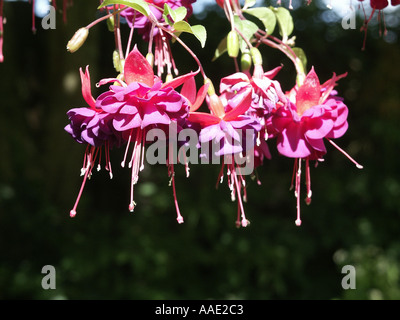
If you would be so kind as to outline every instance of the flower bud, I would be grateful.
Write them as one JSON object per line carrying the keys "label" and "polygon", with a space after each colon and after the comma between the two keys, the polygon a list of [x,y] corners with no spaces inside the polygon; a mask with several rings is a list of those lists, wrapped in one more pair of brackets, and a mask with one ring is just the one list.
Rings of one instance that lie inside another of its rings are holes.
{"label": "flower bud", "polygon": [[119,53],[117,50],[114,50],[113,53],[113,65],[116,71],[118,72],[122,72],[121,67],[121,61]]}
{"label": "flower bud", "polygon": [[246,52],[241,55],[241,70],[244,72],[249,71],[251,67],[252,63],[252,58],[249,52]]}
{"label": "flower bud", "polygon": [[250,53],[252,57],[253,63],[255,65],[262,65],[263,61],[262,56],[260,52],[257,47],[253,47],[250,49]]}
{"label": "flower bud", "polygon": [[72,53],[76,52],[84,43],[86,41],[89,31],[87,28],[83,27],[78,30],[67,44],[67,50]]}
{"label": "flower bud", "polygon": [[114,32],[115,22],[114,16],[110,16],[107,20],[107,25],[108,29],[110,32]]}
{"label": "flower bud", "polygon": [[232,30],[228,33],[227,40],[227,47],[228,55],[233,58],[235,58],[238,56],[240,47],[239,42],[239,37],[236,31]]}

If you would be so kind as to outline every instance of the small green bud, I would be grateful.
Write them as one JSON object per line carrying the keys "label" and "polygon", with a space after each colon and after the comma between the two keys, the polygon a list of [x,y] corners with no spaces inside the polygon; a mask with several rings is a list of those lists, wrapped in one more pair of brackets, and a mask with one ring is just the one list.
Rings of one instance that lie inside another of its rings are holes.
{"label": "small green bud", "polygon": [[114,15],[110,16],[107,20],[107,25],[108,29],[110,32],[114,32],[114,28],[115,24]]}
{"label": "small green bud", "polygon": [[253,47],[250,49],[250,53],[251,55],[253,60],[253,64],[256,65],[262,65],[263,61],[262,56],[260,52],[257,47]]}
{"label": "small green bud", "polygon": [[241,55],[241,70],[244,71],[249,71],[251,67],[252,63],[252,58],[250,53],[248,52],[246,52]]}
{"label": "small green bud", "polygon": [[84,43],[86,41],[89,31],[87,28],[83,27],[78,30],[67,44],[67,50],[72,53],[76,52]]}
{"label": "small green bud", "polygon": [[117,50],[114,50],[113,53],[113,65],[115,69],[117,72],[121,72],[121,68],[120,70],[121,65],[121,61],[119,53]]}
{"label": "small green bud", "polygon": [[236,31],[232,30],[228,33],[227,40],[227,47],[228,55],[233,58],[235,58],[238,56],[240,47],[239,42],[239,37]]}

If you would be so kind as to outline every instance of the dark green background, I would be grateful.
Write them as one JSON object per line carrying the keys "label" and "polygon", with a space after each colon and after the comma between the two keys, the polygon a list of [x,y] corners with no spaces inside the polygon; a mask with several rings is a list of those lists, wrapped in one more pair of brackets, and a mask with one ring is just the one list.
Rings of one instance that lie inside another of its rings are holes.
{"label": "dark green background", "polygon": [[[79,173],[85,148],[74,141],[63,129],[68,122],[66,113],[71,107],[85,106],[80,89],[79,68],[89,65],[93,84],[103,78],[115,75],[111,62],[114,40],[103,23],[92,28],[87,43],[73,55],[65,50],[66,43],[77,29],[88,24],[97,17],[98,0],[78,1],[68,11],[68,21],[64,25],[61,13],[57,13],[57,30],[43,30],[37,18],[38,31],[34,36],[31,31],[31,7],[25,3],[5,3],[5,61],[0,67],[0,299],[339,299],[400,299],[400,180],[399,160],[400,134],[399,120],[400,112],[400,48],[398,42],[390,43],[379,37],[377,27],[369,30],[366,51],[361,51],[363,34],[359,30],[363,21],[358,21],[357,30],[342,30],[340,22],[326,23],[321,20],[322,9],[317,7],[318,1],[293,12],[298,46],[302,46],[323,83],[335,73],[349,72],[348,77],[340,81],[338,89],[349,108],[349,128],[345,136],[335,141],[365,166],[361,171],[329,144],[325,162],[311,172],[313,197],[311,206],[302,205],[302,227],[295,227],[295,197],[289,190],[293,161],[277,155],[274,141],[268,142],[274,158],[258,170],[262,186],[248,180],[248,203],[244,206],[251,226],[239,229],[235,227],[236,203],[231,203],[227,184],[214,189],[220,166],[191,165],[191,176],[186,180],[183,166],[177,166],[177,193],[185,224],[178,225],[166,166],[146,166],[136,189],[137,207],[133,215],[128,210],[130,170],[119,167],[123,150],[111,150],[114,178],[110,180],[106,171],[95,172],[87,184],[75,219],[68,216],[82,181]],[[191,22],[204,24],[208,31],[207,46],[202,50],[197,41],[188,35],[182,36],[203,61],[206,72],[215,83],[234,70],[232,62],[226,55],[214,62],[210,62],[217,44],[229,30],[229,24],[213,7],[204,20]],[[294,70],[287,58],[275,50],[264,48],[265,69],[271,69],[283,63],[284,67],[278,78],[285,91],[294,85]],[[194,60],[176,44],[172,48],[181,73],[195,69]],[[341,268],[348,263],[356,268],[356,290],[343,290]],[[56,290],[42,290],[43,265],[53,265],[56,269]],[[95,97],[101,92],[93,86]],[[142,43],[140,37],[135,35],[135,42]],[[399,37],[399,28],[391,30]]]}

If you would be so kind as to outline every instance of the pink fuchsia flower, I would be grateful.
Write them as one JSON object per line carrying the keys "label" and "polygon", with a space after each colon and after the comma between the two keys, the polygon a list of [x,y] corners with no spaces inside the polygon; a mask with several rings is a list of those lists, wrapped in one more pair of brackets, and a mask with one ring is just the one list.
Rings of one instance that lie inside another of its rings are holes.
{"label": "pink fuchsia flower", "polygon": [[231,101],[240,100],[243,93],[249,88],[252,93],[252,98],[250,107],[245,113],[256,117],[264,129],[258,132],[257,143],[255,147],[255,167],[260,166],[264,158],[270,159],[271,155],[269,151],[268,146],[265,141],[268,139],[267,124],[270,120],[271,112],[286,104],[287,99],[281,89],[280,83],[273,79],[281,69],[281,66],[267,72],[264,72],[261,65],[256,65],[254,70],[253,77],[245,73],[239,72],[229,76],[225,77],[221,80],[220,87],[221,97],[224,102]]}
{"label": "pink fuchsia flower", "polygon": [[286,98],[282,90],[279,82],[275,80],[272,80],[280,70],[281,66],[268,72],[257,72],[251,77],[244,73],[240,72],[228,76],[221,79],[220,90],[222,98],[226,100],[236,99],[234,98],[240,99],[239,96],[242,91],[251,88],[252,92],[251,108],[247,112],[257,112],[263,109],[262,114],[266,113],[269,114],[272,110],[277,108],[277,104],[283,104],[286,102]]}
{"label": "pink fuchsia flower", "polygon": [[306,201],[309,205],[311,201],[311,184],[309,164],[309,160],[321,160],[326,153],[326,149],[323,140],[326,139],[342,152],[361,169],[362,167],[334,143],[330,139],[341,137],[346,131],[348,127],[347,121],[348,109],[341,99],[335,96],[333,89],[339,79],[347,75],[345,74],[338,76],[334,75],[331,79],[322,85],[320,85],[319,79],[313,68],[312,69],[301,86],[293,88],[288,94],[289,102],[287,106],[278,108],[272,115],[271,120],[271,129],[277,137],[277,148],[280,154],[292,158],[296,158],[292,183],[295,179],[295,194],[297,198],[297,216],[296,225],[301,225],[299,200],[300,194],[301,160],[306,160],[306,174],[307,196]]}
{"label": "pink fuchsia flower", "polygon": [[[214,154],[218,156],[227,155],[230,161],[225,162],[225,157],[223,158],[222,165],[218,180],[222,182],[225,167],[227,168],[228,184],[231,191],[232,200],[238,199],[238,214],[236,223],[238,227],[241,226],[246,227],[249,222],[246,218],[244,211],[242,200],[242,190],[243,192],[243,199],[246,199],[245,180],[240,171],[240,166],[237,164],[233,155],[238,154],[245,156],[246,151],[254,152],[254,148],[257,132],[262,129],[260,123],[253,117],[244,114],[250,108],[251,100],[251,89],[248,88],[241,96],[241,101],[235,100],[236,105],[224,106],[220,97],[213,93],[209,96],[208,102],[211,113],[198,112],[194,110],[190,112],[188,121],[199,124],[201,128],[199,141],[203,143],[209,141],[220,145],[220,148]],[[253,140],[251,145],[244,145],[241,129],[249,129],[253,134]],[[230,109],[226,113],[225,109]],[[227,102],[232,103],[232,100]]]}
{"label": "pink fuchsia flower", "polygon": [[[120,81],[118,85],[111,85],[109,91],[102,94],[96,99],[96,107],[111,115],[113,129],[121,133],[127,144],[122,166],[126,164],[129,147],[133,144],[132,156],[128,164],[132,169],[131,182],[131,188],[129,210],[133,211],[136,205],[133,195],[134,186],[138,181],[140,172],[144,167],[144,153],[146,142],[146,133],[153,128],[163,129],[168,140],[168,127],[171,123],[184,120],[188,116],[191,101],[173,89],[177,87],[194,77],[197,73],[190,73],[163,84],[160,79],[154,75],[153,69],[142,54],[135,47],[125,60],[124,74],[125,82]],[[183,222],[177,203],[176,196],[173,163],[169,163],[169,172],[171,177],[177,213],[177,219],[179,223]],[[107,79],[99,84],[103,84],[117,79]]]}
{"label": "pink fuchsia flower", "polygon": [[286,104],[287,99],[282,90],[279,82],[273,79],[281,69],[281,66],[267,72],[264,71],[261,65],[256,65],[254,70],[253,77],[245,73],[239,72],[221,79],[220,87],[221,97],[224,101],[233,100],[240,100],[241,93],[250,88],[252,92],[252,99],[250,108],[245,112],[259,118],[263,125],[266,119],[269,117],[272,111]]}
{"label": "pink fuchsia flower", "polygon": [[80,73],[82,85],[82,94],[89,107],[77,108],[73,108],[67,112],[70,122],[64,129],[79,143],[87,143],[84,160],[81,173],[84,177],[80,190],[73,208],[70,212],[70,216],[73,217],[76,215],[76,210],[84,188],[87,178],[91,176],[95,163],[98,157],[98,165],[97,170],[100,170],[101,154],[101,150],[104,146],[106,169],[110,174],[110,178],[112,178],[112,173],[109,152],[110,147],[121,144],[121,135],[110,126],[110,115],[101,109],[95,107],[95,101],[91,93],[90,74],[87,66],[85,73],[80,68]]}

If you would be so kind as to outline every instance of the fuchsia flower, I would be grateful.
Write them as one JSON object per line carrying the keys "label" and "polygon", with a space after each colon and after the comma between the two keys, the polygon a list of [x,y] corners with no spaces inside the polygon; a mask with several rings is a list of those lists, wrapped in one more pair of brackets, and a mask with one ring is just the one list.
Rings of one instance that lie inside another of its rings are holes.
{"label": "fuchsia flower", "polygon": [[[135,47],[126,60],[124,73],[126,84],[122,82],[122,86],[111,85],[109,91],[102,94],[96,99],[96,106],[108,113],[113,115],[113,128],[119,132],[123,133],[124,138],[128,141],[124,159],[121,165],[125,165],[127,153],[131,142],[134,144],[131,159],[128,166],[132,168],[131,191],[131,197],[129,206],[129,210],[133,211],[136,204],[133,199],[133,186],[137,183],[139,176],[139,171],[143,170],[144,150],[146,142],[146,132],[150,129],[156,127],[161,129],[165,129],[165,133],[168,133],[167,127],[171,122],[187,117],[189,110],[189,101],[183,96],[172,88],[181,84],[189,77],[193,77],[194,73],[189,74],[176,79],[171,82],[163,84],[154,74],[151,66]],[[182,218],[177,207],[178,213],[178,222],[184,222]],[[171,173],[173,175],[173,167]]]}
{"label": "fuchsia flower", "polygon": [[[210,95],[208,102],[211,113],[198,112],[194,109],[191,110],[188,120],[201,126],[199,138],[200,143],[210,142],[219,146],[213,155],[218,156],[230,156],[223,158],[222,167],[217,181],[222,181],[224,167],[227,167],[228,184],[231,191],[232,200],[238,199],[238,205],[237,226],[241,226],[246,227],[249,222],[246,218],[244,211],[242,200],[242,190],[244,199],[246,199],[245,182],[243,175],[241,174],[240,167],[235,161],[234,156],[240,154],[245,157],[246,152],[253,152],[257,133],[261,130],[261,125],[257,119],[244,113],[250,108],[251,102],[251,90],[248,86],[242,92],[239,99],[232,99],[225,101],[227,105],[223,106],[223,100],[214,93]],[[250,145],[245,143],[243,135],[246,131],[251,133],[251,141]]]}
{"label": "fuchsia flower", "polygon": [[111,162],[110,163],[109,149],[114,145],[119,145],[121,142],[121,135],[110,127],[111,119],[107,113],[95,106],[95,101],[91,94],[90,74],[87,66],[85,73],[80,68],[80,73],[82,85],[82,95],[90,108],[74,108],[68,111],[67,114],[71,123],[64,128],[78,143],[88,143],[85,153],[84,161],[81,173],[84,177],[79,193],[74,206],[69,215],[73,218],[76,214],[76,209],[83,191],[87,178],[91,176],[98,155],[99,159],[98,170],[100,170],[101,152],[101,148],[104,147],[106,166],[106,170],[110,172],[110,176],[112,179]]}
{"label": "fuchsia flower", "polygon": [[265,141],[268,139],[267,124],[269,121],[272,111],[285,104],[287,99],[281,89],[279,82],[273,79],[281,69],[281,66],[267,72],[264,72],[261,65],[256,65],[252,78],[247,74],[240,72],[234,74],[223,78],[220,85],[221,98],[229,108],[227,101],[232,101],[235,105],[235,100],[240,99],[241,95],[249,88],[251,91],[251,103],[249,108],[245,113],[257,118],[263,129],[259,131],[255,148],[255,167],[260,166],[264,158],[270,159],[271,155],[268,146]]}
{"label": "fuchsia flower", "polygon": [[[191,103],[189,99],[176,91],[174,89],[195,76],[197,72],[186,74],[167,83],[162,83],[160,79],[155,76],[151,66],[135,47],[126,59],[124,70],[125,82],[118,79],[103,79],[98,85],[102,85],[111,82],[116,82],[120,85],[111,85],[109,91],[102,93],[95,101],[90,92],[90,80],[88,70],[84,76],[81,70],[82,84],[82,93],[90,108],[76,108],[67,112],[72,123],[65,128],[78,142],[87,143],[93,146],[91,150],[97,155],[96,148],[105,143],[107,147],[107,155],[110,142],[127,142],[125,154],[122,166],[125,164],[129,147],[133,144],[132,155],[128,165],[132,168],[131,181],[131,189],[129,210],[133,211],[136,204],[133,199],[134,186],[139,178],[139,172],[144,168],[144,153],[146,142],[146,132],[152,128],[161,128],[168,135],[168,127],[171,123],[185,119],[188,115]],[[183,219],[180,213],[176,199],[173,163],[169,163],[169,172],[172,182],[178,222],[182,223]],[[76,215],[76,207],[81,194],[80,191],[76,204],[71,212],[71,216]],[[89,165],[93,164],[93,155],[86,161]],[[81,191],[87,176],[91,171],[85,170],[85,176]],[[193,98],[193,93],[185,88],[185,91]],[[198,100],[195,104],[202,104]]]}
{"label": "fuchsia flower", "polygon": [[307,195],[306,202],[309,204],[311,200],[311,184],[310,177],[309,160],[321,160],[326,153],[326,149],[323,140],[326,139],[342,152],[361,169],[362,167],[352,159],[342,150],[335,144],[330,139],[341,137],[346,131],[348,127],[347,121],[348,109],[341,99],[335,96],[333,89],[339,79],[347,75],[334,76],[321,86],[319,80],[313,68],[312,69],[301,86],[293,88],[288,94],[289,101],[287,105],[279,108],[272,114],[269,130],[277,137],[277,148],[280,154],[291,158],[295,158],[294,177],[296,174],[296,183],[295,194],[297,198],[297,216],[296,225],[301,225],[299,200],[300,194],[300,185],[301,163],[302,158],[306,160],[306,175]]}

